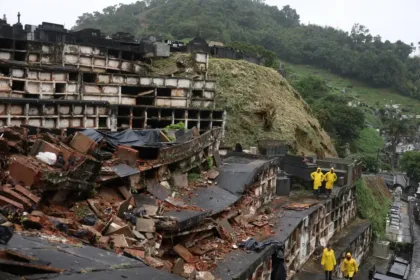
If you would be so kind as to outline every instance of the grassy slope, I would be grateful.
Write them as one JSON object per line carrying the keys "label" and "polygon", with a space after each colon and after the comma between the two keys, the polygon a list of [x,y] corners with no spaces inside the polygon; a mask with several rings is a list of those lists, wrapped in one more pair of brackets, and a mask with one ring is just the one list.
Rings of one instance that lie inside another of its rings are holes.
{"label": "grassy slope", "polygon": [[328,84],[331,88],[332,92],[337,93],[341,93],[342,89],[346,88],[348,94],[356,98],[360,101],[374,107],[382,106],[386,104],[401,104],[403,108],[408,110],[414,114],[420,114],[420,101],[418,100],[407,97],[397,94],[394,90],[386,88],[375,88],[365,83],[342,77],[331,73],[331,72],[310,66],[304,65],[294,65],[285,63],[286,65],[294,71],[298,75],[308,75],[310,74],[323,77],[327,80]]}
{"label": "grassy slope", "polygon": [[[224,59],[210,59],[208,77],[217,81],[216,104],[217,108],[226,110],[228,115],[227,122],[225,142],[230,145],[241,143],[247,148],[252,145],[256,145],[258,140],[269,139],[284,140],[292,152],[312,154],[319,152],[329,156],[335,156],[336,152],[329,136],[320,126],[319,122],[313,115],[310,108],[296,91],[275,70],[246,62]],[[193,77],[195,76],[191,59],[187,54],[173,54],[170,58],[155,60],[152,66],[153,73],[165,76],[171,75]],[[272,129],[264,130],[264,121],[261,114],[274,110],[274,116],[269,118],[273,121]]]}
{"label": "grassy slope", "polygon": [[374,234],[378,237],[382,237],[385,235],[386,219],[388,214],[391,196],[387,187],[382,178],[374,176],[366,176],[357,182],[356,183],[356,190],[357,208],[359,216],[364,219],[369,219],[372,223]]}
{"label": "grassy slope", "polygon": [[[311,153],[321,152],[327,155],[335,155],[335,150],[330,138],[313,115],[309,106],[304,102],[299,93],[290,86],[288,82],[273,69],[252,64],[245,61],[239,61],[223,59],[211,59],[209,66],[209,79],[217,79],[217,96],[216,105],[228,112],[227,139],[228,144],[243,143],[247,146],[254,145],[258,139],[274,139],[285,140],[292,151],[298,153],[302,152]],[[264,122],[261,117],[261,112],[271,111],[272,107],[276,110],[273,119],[273,127],[268,131],[264,129]]]}

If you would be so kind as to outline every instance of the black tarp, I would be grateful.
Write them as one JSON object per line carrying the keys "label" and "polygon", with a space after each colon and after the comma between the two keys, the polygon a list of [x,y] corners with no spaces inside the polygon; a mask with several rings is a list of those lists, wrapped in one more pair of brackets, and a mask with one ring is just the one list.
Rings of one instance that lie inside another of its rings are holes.
{"label": "black tarp", "polygon": [[81,132],[88,137],[96,142],[100,142],[103,138],[114,148],[119,145],[132,146],[132,147],[151,146],[160,146],[160,130],[152,129],[154,130],[126,130],[118,132],[100,131],[93,129],[87,129]]}

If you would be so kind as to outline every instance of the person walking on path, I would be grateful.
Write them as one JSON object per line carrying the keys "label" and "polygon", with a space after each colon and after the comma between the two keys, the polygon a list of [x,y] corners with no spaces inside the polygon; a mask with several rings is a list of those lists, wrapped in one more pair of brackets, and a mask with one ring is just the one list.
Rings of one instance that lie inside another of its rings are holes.
{"label": "person walking on path", "polygon": [[332,280],[332,274],[334,269],[336,265],[336,260],[334,250],[333,251],[330,244],[328,244],[326,248],[324,250],[322,255],[321,264],[324,268],[326,280]]}
{"label": "person walking on path", "polygon": [[326,187],[326,191],[329,198],[330,197],[332,190],[334,186],[334,184],[337,180],[338,177],[337,176],[334,170],[334,168],[331,168],[331,170],[325,174]]}
{"label": "person walking on path", "polygon": [[344,275],[345,279],[349,279],[352,280],[355,275],[358,271],[358,266],[355,260],[356,259],[353,259],[350,253],[347,253],[343,263],[342,266],[342,271]]}
{"label": "person walking on path", "polygon": [[325,177],[323,173],[321,172],[321,168],[318,167],[317,170],[310,175],[312,179],[314,182],[313,184],[314,194],[317,198],[318,200],[319,196],[319,189],[322,185],[322,183],[325,179]]}

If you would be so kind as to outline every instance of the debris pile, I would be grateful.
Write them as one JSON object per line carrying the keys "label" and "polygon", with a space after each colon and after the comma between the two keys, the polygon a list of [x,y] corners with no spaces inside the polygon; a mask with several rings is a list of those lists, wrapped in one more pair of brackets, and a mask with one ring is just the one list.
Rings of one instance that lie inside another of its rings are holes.
{"label": "debris pile", "polygon": [[[251,175],[256,178],[255,184],[248,187],[239,194],[229,192],[218,186],[218,177],[223,175],[216,168],[222,164],[216,152],[203,157],[204,149],[217,139],[215,130],[199,135],[192,133],[180,142],[168,142],[160,130],[128,131],[114,133],[91,130],[82,130],[68,136],[63,133],[59,135],[48,132],[30,135],[26,128],[3,128],[0,132],[0,184],[0,243],[7,244],[15,231],[23,235],[38,236],[60,242],[75,244],[83,243],[113,251],[143,262],[154,268],[162,269],[186,278],[195,279],[212,279],[211,271],[224,256],[234,250],[238,250],[238,244],[252,238],[258,242],[264,241],[275,233],[270,220],[273,215],[271,209],[260,207],[267,198],[260,195],[266,191],[271,195],[275,191],[271,183],[263,192],[260,182],[274,177],[274,162],[261,162],[261,168]],[[190,154],[199,159],[202,168],[190,173],[181,172],[189,169],[184,163]],[[180,164],[174,169],[174,163]]]}

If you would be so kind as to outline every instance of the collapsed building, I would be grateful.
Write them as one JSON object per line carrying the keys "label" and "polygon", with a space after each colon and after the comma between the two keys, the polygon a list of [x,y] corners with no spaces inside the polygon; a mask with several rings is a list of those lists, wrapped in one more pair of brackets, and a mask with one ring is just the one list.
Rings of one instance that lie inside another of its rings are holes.
{"label": "collapsed building", "polygon": [[[341,243],[340,256],[350,249],[359,261],[366,255],[372,232],[369,222],[356,223],[355,181],[361,177],[360,163],[338,159],[317,159],[288,155],[283,145],[274,141],[262,142],[259,155],[231,151],[222,157],[218,152],[225,128],[226,112],[216,109],[216,82],[206,78],[210,49],[206,42],[198,38],[185,46],[176,46],[149,40],[137,42],[128,34],[115,34],[112,40],[104,37],[99,30],[91,29],[72,32],[59,25],[44,23],[37,27],[21,25],[20,21],[12,26],[0,21],[0,162],[1,169],[0,212],[2,237],[0,248],[0,270],[6,277],[23,276],[41,280],[47,273],[51,279],[85,279],[93,277],[147,277],[205,279],[283,279],[296,275],[313,255],[345,227],[354,223],[357,234]],[[289,196],[291,179],[306,185],[310,183],[309,175],[318,165],[326,170],[334,166],[340,179],[331,199],[314,200],[306,191],[302,196]],[[190,52],[197,75],[193,78],[153,75],[149,70],[150,58],[166,57],[177,48]],[[91,246],[109,250],[104,258],[101,251]],[[65,264],[57,261],[57,257],[69,261]],[[59,245],[52,251],[51,243]]]}

